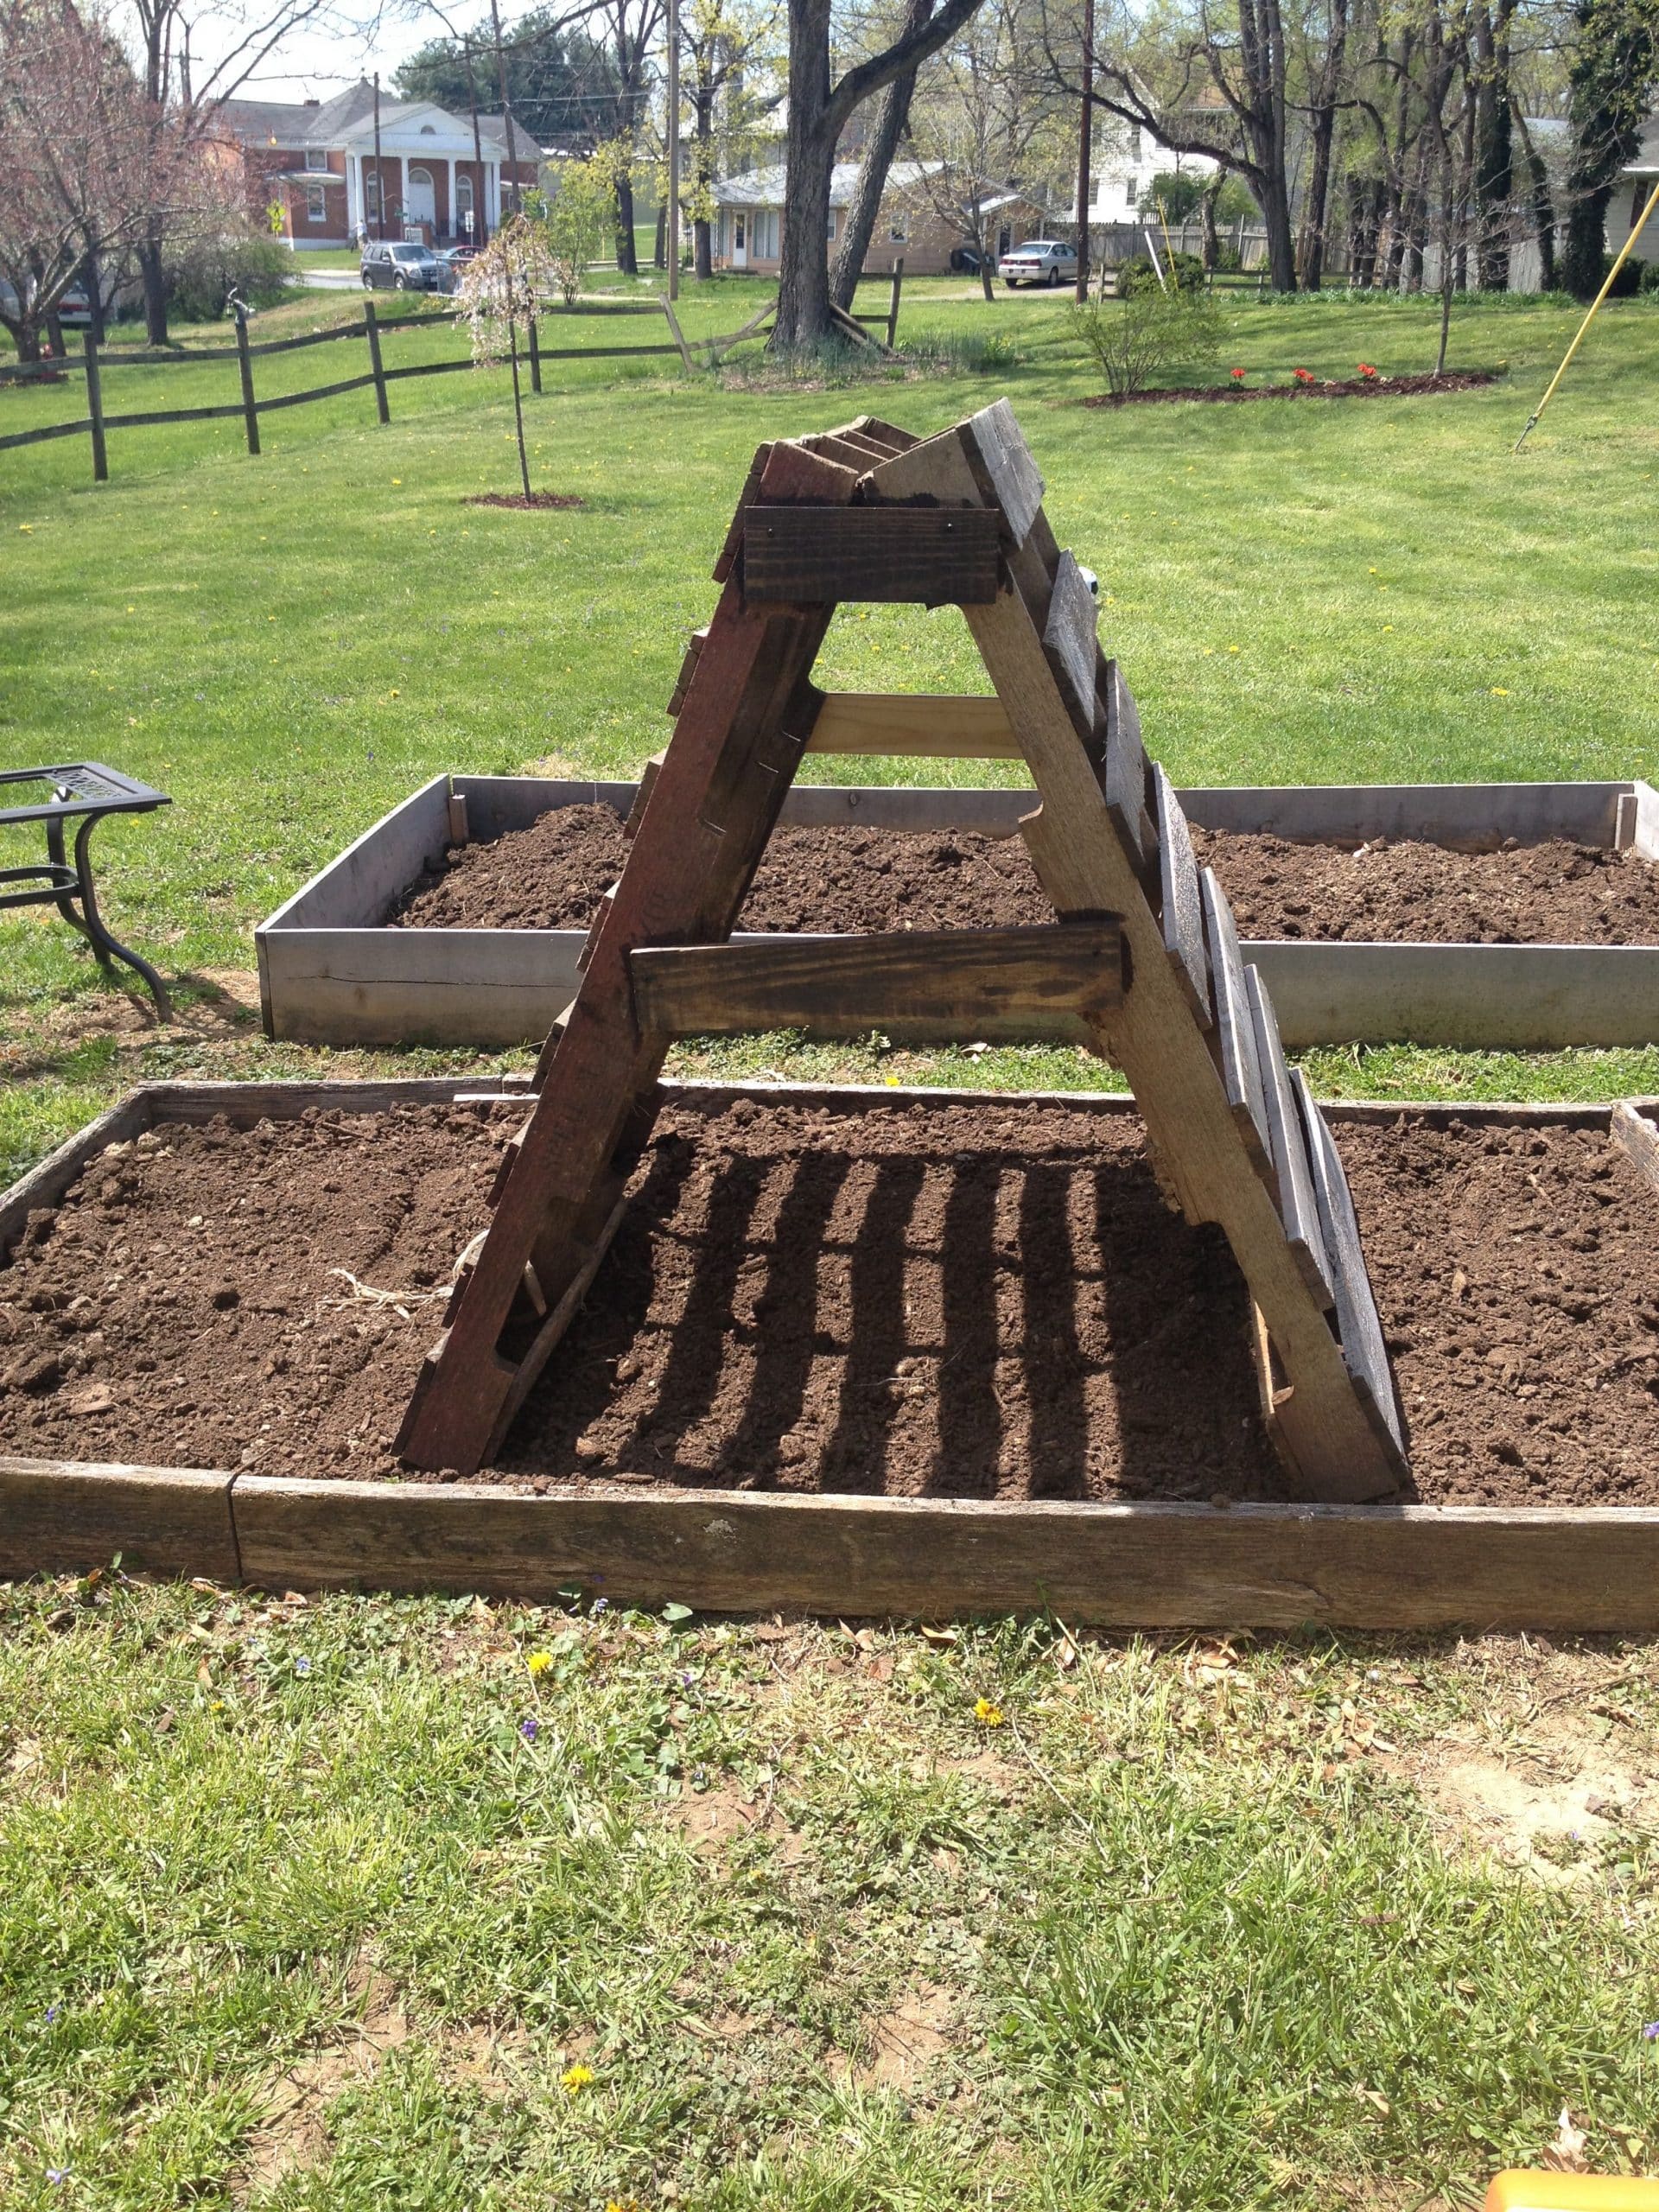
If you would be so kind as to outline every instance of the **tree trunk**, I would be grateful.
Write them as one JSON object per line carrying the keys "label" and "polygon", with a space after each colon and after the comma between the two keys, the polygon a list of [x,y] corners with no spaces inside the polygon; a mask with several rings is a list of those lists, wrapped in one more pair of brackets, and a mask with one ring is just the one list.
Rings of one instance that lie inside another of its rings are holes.
{"label": "tree trunk", "polygon": [[1533,144],[1523,118],[1516,109],[1513,118],[1521,132],[1523,157],[1528,174],[1533,222],[1540,260],[1540,284],[1543,291],[1554,291],[1559,283],[1555,249],[1555,218],[1548,168]]}
{"label": "tree trunk", "polygon": [[615,186],[617,258],[619,272],[634,276],[639,274],[634,232],[634,200],[631,176],[624,170],[618,174]]}
{"label": "tree trunk", "polygon": [[158,225],[135,248],[142,283],[147,344],[155,348],[169,344],[166,285],[162,261],[162,237]]}
{"label": "tree trunk", "polygon": [[[912,68],[896,78],[876,97],[869,136],[861,158],[857,183],[830,280],[830,297],[846,312],[853,308],[856,285],[868,251],[893,158],[906,124],[917,73]],[[906,33],[919,27],[931,12],[932,0],[911,0],[903,25]]]}
{"label": "tree trunk", "polygon": [[821,344],[831,333],[827,239],[830,176],[837,125],[836,119],[823,109],[810,116],[804,102],[791,99],[787,135],[787,173],[789,186],[781,218],[779,294],[770,347],[781,352]]}
{"label": "tree trunk", "polygon": [[657,213],[653,256],[653,266],[658,270],[665,270],[667,266],[667,207],[665,201],[659,204]]}
{"label": "tree trunk", "polygon": [[1475,196],[1478,213],[1478,277],[1482,289],[1508,290],[1510,280],[1510,204],[1514,186],[1510,86],[1510,26],[1515,0],[1498,0],[1495,17],[1483,8],[1476,17],[1475,35],[1480,74],[1476,103]]}
{"label": "tree trunk", "polygon": [[[693,97],[695,122],[694,150],[695,176],[700,200],[712,187],[716,167],[713,136],[714,89],[700,81]],[[696,217],[693,221],[694,270],[698,280],[712,277],[712,226],[705,217]]]}
{"label": "tree trunk", "polygon": [[1311,117],[1312,160],[1302,234],[1301,282],[1304,290],[1317,291],[1323,288],[1328,193],[1338,93],[1342,87],[1347,34],[1347,0],[1332,0],[1325,53]]}
{"label": "tree trunk", "polygon": [[3,327],[12,335],[20,364],[36,364],[41,357],[39,329],[32,321],[6,319]]}
{"label": "tree trunk", "polygon": [[1294,294],[1298,288],[1295,261],[1295,244],[1290,213],[1287,181],[1281,165],[1262,194],[1262,212],[1266,232],[1270,285],[1274,291]]}
{"label": "tree trunk", "polygon": [[1201,258],[1205,270],[1212,272],[1217,269],[1219,262],[1219,240],[1217,214],[1217,204],[1225,173],[1217,169],[1211,183],[1201,194],[1199,202],[1201,233]]}

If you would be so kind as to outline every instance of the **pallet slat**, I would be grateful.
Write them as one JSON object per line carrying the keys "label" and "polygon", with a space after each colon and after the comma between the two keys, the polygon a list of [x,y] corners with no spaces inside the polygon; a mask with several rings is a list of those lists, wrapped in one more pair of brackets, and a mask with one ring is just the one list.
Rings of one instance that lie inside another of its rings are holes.
{"label": "pallet slat", "polygon": [[1271,1002],[1253,965],[1243,971],[1261,1075],[1278,1193],[1279,1211],[1287,1241],[1307,1287],[1326,1308],[1332,1305],[1333,1294],[1307,1153]]}
{"label": "pallet slat", "polygon": [[982,605],[995,598],[998,572],[998,535],[995,515],[987,510],[779,507],[757,504],[747,509],[743,534],[742,575],[745,595],[752,601],[809,605],[842,601]]}
{"label": "pallet slat", "polygon": [[1105,681],[1106,719],[1103,786],[1111,818],[1142,870],[1149,870],[1157,855],[1157,833],[1147,807],[1147,766],[1135,704],[1115,660],[1108,662]]}
{"label": "pallet slat", "polygon": [[1300,1069],[1292,1078],[1306,1139],[1320,1223],[1331,1265],[1336,1318],[1344,1360],[1363,1401],[1367,1402],[1393,1448],[1402,1471],[1406,1464],[1405,1438],[1385,1340],[1363,1253],[1357,1217],[1347,1178],[1331,1133]]}
{"label": "pallet slat", "polygon": [[1043,645],[1081,734],[1092,735],[1096,720],[1097,605],[1071,550],[1062,551],[1053,581],[1043,629]]}
{"label": "pallet slat", "polygon": [[1277,1197],[1277,1185],[1261,1068],[1256,1051],[1254,1023],[1247,997],[1240,946],[1231,908],[1212,870],[1205,868],[1200,880],[1212,986],[1215,1032],[1224,1088],[1252,1162]]}
{"label": "pallet slat", "polygon": [[1001,513],[1011,543],[1017,548],[1025,543],[1041,510],[1046,486],[1010,404],[1003,398],[976,414],[967,424],[963,447],[983,493]]}
{"label": "pallet slat", "polygon": [[983,759],[1020,759],[1020,749],[1001,703],[994,696],[825,693],[806,748],[810,752],[849,755]]}
{"label": "pallet slat", "polygon": [[643,1032],[674,1037],[800,1028],[819,1034],[859,1035],[923,1016],[940,1016],[978,1035],[982,1027],[999,1027],[1035,1007],[1049,1018],[1070,1013],[1084,1025],[1110,1012],[1122,999],[1122,934],[1113,921],[1001,929],[888,932],[842,938],[636,950],[628,956],[636,1017]]}
{"label": "pallet slat", "polygon": [[1186,822],[1164,770],[1155,764],[1153,770],[1161,888],[1161,920],[1166,947],[1197,1020],[1205,1029],[1211,1026],[1211,978],[1205,945],[1198,875]]}

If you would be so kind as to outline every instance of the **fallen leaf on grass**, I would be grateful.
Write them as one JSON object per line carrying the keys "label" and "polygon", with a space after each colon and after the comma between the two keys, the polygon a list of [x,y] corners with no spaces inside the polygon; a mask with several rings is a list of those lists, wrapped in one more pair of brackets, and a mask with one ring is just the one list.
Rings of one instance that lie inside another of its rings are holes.
{"label": "fallen leaf on grass", "polygon": [[1586,2172],[1589,2165],[1586,2154],[1586,2136],[1584,2131],[1573,2125],[1567,2107],[1563,2107],[1560,2115],[1556,2138],[1541,2156],[1540,2165],[1547,2171],[1576,2173]]}

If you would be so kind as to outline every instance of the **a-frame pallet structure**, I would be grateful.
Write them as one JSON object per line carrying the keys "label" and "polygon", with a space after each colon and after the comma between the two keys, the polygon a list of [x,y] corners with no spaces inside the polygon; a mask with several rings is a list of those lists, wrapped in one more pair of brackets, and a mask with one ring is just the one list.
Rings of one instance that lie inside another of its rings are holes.
{"label": "a-frame pallet structure", "polygon": [[[496,1446],[578,1307],[620,1221],[626,1181],[650,1135],[662,1061],[677,1035],[817,1023],[866,1031],[919,1007],[960,1014],[964,1029],[1038,1004],[1067,1014],[1125,1072],[1144,1118],[1161,1183],[1189,1221],[1221,1225],[1250,1290],[1264,1417],[1300,1493],[1315,1500],[1370,1500],[1395,1490],[1406,1462],[1396,1398],[1344,1174],[1324,1119],[1300,1076],[1287,1074],[1269,995],[1241,955],[1229,903],[1211,874],[1197,870],[1185,820],[1163,771],[1146,758],[1129,691],[1096,639],[1096,601],[1071,554],[1058,549],[1042,508],[1043,483],[1006,400],[925,441],[868,416],[834,431],[760,448],[714,575],[724,588],[709,627],[693,641],[671,702],[673,737],[642,785],[627,861],[590,932],[579,990],[543,1048],[534,1106],[497,1176],[492,1224],[460,1268],[443,1333],[425,1361],[398,1441],[404,1459],[423,1469],[474,1471]],[[1059,919],[1051,928],[890,934],[772,944],[726,943],[804,751],[859,749],[857,702],[827,702],[810,671],[841,600],[961,605],[998,700],[911,702],[890,744],[870,713],[867,750],[1022,755],[1039,801],[1020,829]],[[917,713],[931,704],[936,717],[919,740]]]}

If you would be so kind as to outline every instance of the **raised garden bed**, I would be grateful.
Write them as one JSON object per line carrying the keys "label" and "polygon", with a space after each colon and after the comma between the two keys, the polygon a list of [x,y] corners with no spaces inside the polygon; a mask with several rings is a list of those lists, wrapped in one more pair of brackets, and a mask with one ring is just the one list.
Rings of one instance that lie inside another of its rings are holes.
{"label": "raised garden bed", "polygon": [[1394,398],[1452,392],[1488,385],[1499,380],[1500,371],[1473,371],[1382,377],[1295,381],[1270,385],[1234,385],[1147,389],[1130,393],[1090,395],[1080,404],[1092,409],[1113,409],[1134,404],[1186,402],[1233,404],[1293,399]]}
{"label": "raised garden bed", "polygon": [[1127,1101],[672,1084],[627,1217],[582,1315],[493,1468],[470,1484],[396,1478],[386,1445],[439,1308],[443,1268],[483,1214],[490,1169],[523,1108],[447,1081],[369,1084],[155,1085],[134,1093],[0,1201],[0,1433],[29,1457],[0,1459],[0,1573],[126,1563],[283,1586],[472,1588],[544,1599],[573,1583],[619,1600],[924,1614],[1051,1605],[1065,1618],[1134,1624],[1497,1625],[1634,1630],[1659,1626],[1658,1195],[1633,1157],[1659,1142],[1650,1123],[1594,1108],[1333,1108],[1409,1421],[1418,1503],[1357,1509],[1286,1504],[1255,1420],[1239,1283],[1224,1245],[1162,1211]]}
{"label": "raised garden bed", "polygon": [[[1230,893],[1252,959],[1272,992],[1288,1046],[1395,1040],[1488,1050],[1641,1045],[1659,1033],[1659,795],[1643,783],[1211,789],[1179,794],[1207,860]],[[592,908],[620,869],[620,829],[636,786],[514,778],[439,777],[397,808],[272,916],[257,933],[262,998],[269,1034],[326,1044],[438,1043],[499,1046],[542,1038],[571,996]],[[1030,791],[795,786],[782,820],[791,833],[858,831],[854,839],[769,854],[745,915],[768,928],[943,926],[1048,918],[1016,834]],[[470,842],[449,869],[451,792],[465,798]],[[935,1041],[920,1024],[899,1041]]]}

